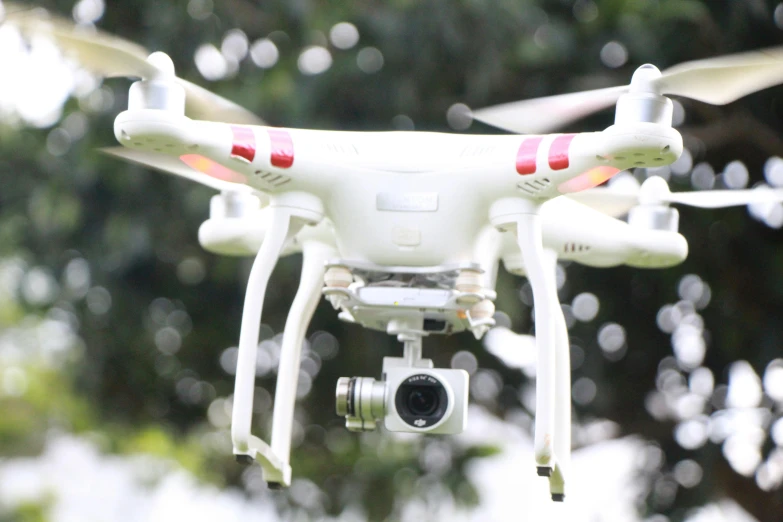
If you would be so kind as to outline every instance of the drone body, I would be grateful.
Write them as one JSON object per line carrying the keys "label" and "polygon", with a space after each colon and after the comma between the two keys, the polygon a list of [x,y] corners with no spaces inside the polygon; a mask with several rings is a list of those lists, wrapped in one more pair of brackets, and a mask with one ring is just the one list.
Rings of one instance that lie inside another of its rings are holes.
{"label": "drone body", "polygon": [[[492,277],[482,277],[487,261],[482,252],[482,232],[488,225],[514,235],[537,304],[536,323],[539,364],[535,452],[539,474],[549,477],[553,499],[563,500],[570,449],[570,373],[568,338],[554,283],[556,256],[543,250],[540,205],[562,194],[593,188],[621,170],[634,166],[662,166],[675,161],[682,151],[682,137],[671,126],[671,102],[659,96],[630,94],[616,124],[602,132],[567,135],[527,136],[460,136],[432,133],[352,133],[241,126],[190,120],[184,116],[184,90],[165,78],[135,83],[131,90],[129,109],[115,119],[115,135],[121,144],[136,151],[169,153],[229,182],[244,183],[270,195],[270,227],[258,252],[248,284],[240,338],[233,411],[232,437],[237,458],[262,462],[268,482],[289,484],[291,469],[274,436],[271,447],[250,433],[256,348],[264,295],[273,266],[288,242],[304,227],[329,219],[334,226],[338,259],[307,274],[308,279],[325,275],[325,293],[337,308],[345,305],[357,312],[371,310],[359,322],[373,322],[406,343],[406,359],[414,369],[420,359],[421,338],[433,332],[448,333],[448,325],[461,324],[479,337],[492,325]],[[365,289],[352,285],[357,272],[428,276],[440,280],[441,288],[410,291],[376,287],[370,303]],[[364,428],[376,413],[346,406],[348,425]],[[296,366],[292,362],[290,375],[279,370],[278,397],[290,392]],[[437,428],[418,418],[409,431],[430,432]],[[289,336],[301,338],[307,322],[298,321]],[[290,418],[287,414],[282,432],[290,440]],[[311,284],[303,301],[313,302]],[[643,110],[652,102],[654,111]]]}
{"label": "drone body", "polygon": [[196,122],[161,110],[130,110],[117,116],[114,132],[122,145],[139,151],[175,154],[196,165],[192,155],[205,157],[204,170],[215,169],[214,164],[222,165],[221,175],[229,181],[243,182],[270,195],[275,206],[275,195],[302,192],[313,195],[310,211],[327,215],[335,227],[336,241],[342,257],[383,266],[434,266],[474,260],[477,235],[487,222],[492,206],[503,198],[516,197],[536,202],[597,185],[615,173],[632,166],[661,166],[673,162],[682,151],[682,138],[671,128],[649,123],[618,125],[599,133],[526,137],[510,136],[472,136],[417,132],[361,133],[229,126],[210,122]]}
{"label": "drone body", "polygon": [[[131,96],[128,110],[115,120],[115,136],[122,145],[140,153],[163,153],[176,156],[191,167],[228,182],[244,184],[270,195],[268,227],[250,275],[241,328],[232,420],[233,451],[241,461],[259,461],[270,483],[288,485],[292,474],[288,463],[293,403],[289,398],[295,389],[300,343],[318,297],[317,280],[324,279],[324,292],[344,319],[386,331],[405,343],[405,357],[383,364],[405,365],[413,372],[428,361],[420,358],[422,336],[470,329],[478,338],[492,325],[494,272],[498,257],[527,275],[534,293],[538,366],[534,454],[539,474],[548,477],[553,500],[563,500],[570,459],[570,370],[568,333],[558,300],[554,275],[559,252],[543,246],[541,208],[548,200],[594,187],[625,168],[657,167],[673,163],[682,151],[682,137],[671,126],[671,103],[650,85],[658,69],[643,67],[634,77],[631,92],[620,96],[615,124],[604,131],[574,135],[496,136],[459,136],[431,133],[349,133],[231,125],[186,119],[179,86],[169,80],[142,81],[133,86],[151,96]],[[274,264],[289,243],[306,226],[320,224],[326,218],[333,226],[335,243],[316,238],[303,245],[305,267],[302,282],[284,332],[284,357],[281,361],[271,446],[251,434],[252,402],[256,350],[263,298]],[[663,266],[681,261],[688,251],[684,239],[676,233],[676,211],[652,206],[644,214],[652,230],[635,240],[628,229],[611,225],[626,238],[618,252],[596,263],[634,262],[637,266]],[[399,416],[388,390],[360,377],[342,392],[347,427],[366,430],[385,415]],[[398,289],[384,285],[387,276],[422,282],[427,288],[437,282],[439,288]],[[513,238],[497,249],[487,248],[489,226]],[[418,419],[406,431],[430,432],[438,428]],[[563,243],[563,254],[580,252],[574,241]],[[601,220],[588,213],[582,227]],[[579,221],[581,210],[571,210],[571,216]]]}

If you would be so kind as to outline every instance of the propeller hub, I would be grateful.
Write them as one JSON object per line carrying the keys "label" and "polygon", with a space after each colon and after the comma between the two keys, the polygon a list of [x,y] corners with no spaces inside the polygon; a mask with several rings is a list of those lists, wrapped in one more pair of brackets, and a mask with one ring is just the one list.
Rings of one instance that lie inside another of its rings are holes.
{"label": "propeller hub", "polygon": [[630,85],[629,92],[634,93],[646,93],[659,94],[658,81],[662,75],[659,69],[655,66],[651,64],[645,64],[636,69],[632,77]]}
{"label": "propeller hub", "polygon": [[155,79],[171,79],[175,77],[175,69],[173,61],[166,53],[158,51],[151,54],[147,57],[147,62],[155,68],[159,73]]}

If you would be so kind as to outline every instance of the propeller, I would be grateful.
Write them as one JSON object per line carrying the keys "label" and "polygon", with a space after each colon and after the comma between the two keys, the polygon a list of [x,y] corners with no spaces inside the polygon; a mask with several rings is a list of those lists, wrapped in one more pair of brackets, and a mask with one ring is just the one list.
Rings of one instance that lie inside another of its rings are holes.
{"label": "propeller", "polygon": [[627,214],[630,209],[639,204],[640,183],[629,172],[623,172],[610,179],[609,184],[569,194],[563,197],[574,200],[608,216],[618,218]]}
{"label": "propeller", "polygon": [[[81,66],[98,75],[105,77],[139,77],[145,79],[153,79],[162,75],[167,76],[170,72],[165,60],[148,60],[149,52],[141,46],[123,39],[98,30],[91,26],[77,26],[68,20],[50,15],[47,11],[39,8],[33,9],[6,4],[6,14],[4,22],[17,26],[24,34],[31,38],[40,37],[52,39],[67,57],[72,57]],[[240,124],[264,125],[263,121],[251,112],[235,103],[181,78],[175,77],[175,81],[184,88],[186,95],[186,113],[195,119]]]}
{"label": "propeller", "polygon": [[720,208],[765,203],[783,202],[783,189],[763,187],[754,189],[734,190],[707,190],[687,192],[671,192],[666,180],[658,176],[651,176],[638,189],[634,189],[630,184],[618,189],[611,187],[598,187],[566,196],[610,216],[618,217],[627,213],[634,207],[641,205],[647,206],[677,204],[701,208]]}
{"label": "propeller", "polygon": [[127,161],[155,169],[167,174],[172,174],[200,184],[221,192],[240,192],[258,195],[263,201],[269,198],[246,185],[222,180],[201,172],[192,168],[180,159],[176,157],[162,153],[149,152],[126,148],[121,146],[99,148],[98,150],[103,153]]}
{"label": "propeller", "polygon": [[658,205],[679,204],[701,208],[720,208],[762,203],[773,203],[783,201],[783,189],[774,189],[714,190],[698,191],[674,193],[670,191],[668,184],[662,177],[654,176],[647,179],[642,185],[639,192],[639,204],[644,205]]}
{"label": "propeller", "polygon": [[[727,104],[746,95],[778,84],[783,83],[783,46],[687,62],[668,68],[655,78],[646,78],[652,91],[660,95],[672,95],[681,96],[716,105]],[[590,114],[609,107],[616,103],[620,96],[633,90],[633,80],[631,85],[606,88],[527,100],[503,104],[474,111],[473,117],[482,122],[511,132],[529,134],[548,133]],[[647,64],[639,69],[652,68]]]}

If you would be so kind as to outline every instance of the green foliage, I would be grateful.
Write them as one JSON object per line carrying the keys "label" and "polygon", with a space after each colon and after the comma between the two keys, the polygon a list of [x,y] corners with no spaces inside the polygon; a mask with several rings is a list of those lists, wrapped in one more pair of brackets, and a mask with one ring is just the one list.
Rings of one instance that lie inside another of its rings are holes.
{"label": "green foliage", "polygon": [[[17,397],[0,397],[0,410],[4,411],[0,419],[0,447],[4,448],[3,454],[32,455],[38,453],[42,448],[45,437],[50,430],[57,430],[80,433],[95,425],[89,403],[85,398],[74,394],[66,377],[59,371],[45,370],[33,365],[21,368],[13,367],[24,376],[26,389]],[[5,381],[10,378],[9,368],[4,368]]]}
{"label": "green foliage", "polygon": [[48,522],[49,518],[47,515],[49,507],[46,503],[23,503],[16,507],[13,512],[4,514],[0,511],[0,522]]}

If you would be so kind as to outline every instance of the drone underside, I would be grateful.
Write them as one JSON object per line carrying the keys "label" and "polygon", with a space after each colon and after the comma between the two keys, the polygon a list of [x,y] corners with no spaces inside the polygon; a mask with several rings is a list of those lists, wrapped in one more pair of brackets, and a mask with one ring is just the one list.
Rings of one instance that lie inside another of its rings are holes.
{"label": "drone underside", "polygon": [[336,309],[340,309],[339,318],[347,322],[360,324],[364,327],[387,332],[390,324],[401,319],[416,321],[422,325],[417,335],[450,334],[470,330],[477,339],[496,323],[493,319],[495,292],[482,287],[481,266],[476,263],[470,263],[438,267],[386,267],[336,260],[327,262],[326,283],[323,293]]}

